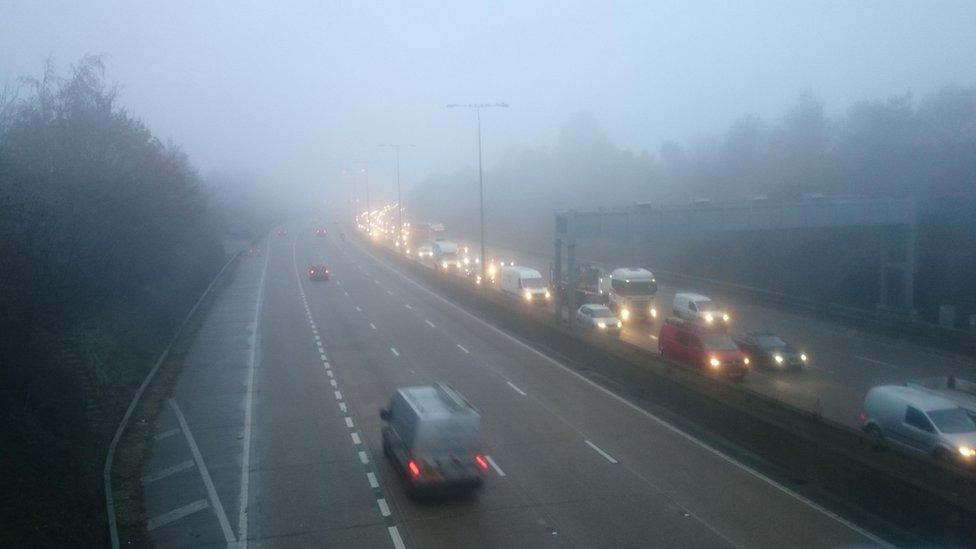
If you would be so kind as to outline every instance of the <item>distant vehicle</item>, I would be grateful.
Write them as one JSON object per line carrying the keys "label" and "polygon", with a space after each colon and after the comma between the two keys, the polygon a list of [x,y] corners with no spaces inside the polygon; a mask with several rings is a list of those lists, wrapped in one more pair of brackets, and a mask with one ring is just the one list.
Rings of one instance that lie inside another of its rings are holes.
{"label": "distant vehicle", "polygon": [[428,245],[422,245],[417,248],[417,257],[422,259],[423,258],[433,258],[433,250],[432,246]]}
{"label": "distant vehicle", "polygon": [[556,279],[554,266],[550,263],[550,292],[559,296],[563,303],[568,303],[568,287],[572,286],[575,291],[576,305],[594,303],[604,305],[608,303],[608,296],[601,290],[602,272],[600,268],[592,265],[579,265],[575,276]]}
{"label": "distant vehicle", "polygon": [[730,314],[708,297],[700,294],[692,293],[678,293],[674,295],[673,308],[673,314],[679,318],[711,327],[727,327],[731,320]]}
{"label": "distant vehicle", "polygon": [[657,319],[658,313],[655,304],[655,298],[658,288],[657,282],[652,272],[644,268],[633,267],[613,269],[608,277],[601,279],[600,290],[607,295],[609,307],[618,314],[623,321],[627,322],[633,319]]}
{"label": "distant vehicle", "polygon": [[905,386],[878,386],[869,390],[865,398],[861,418],[864,432],[871,438],[876,446],[893,445],[910,452],[927,455],[939,461],[971,465],[976,457],[976,424],[966,411],[952,401],[927,391]]}
{"label": "distant vehicle", "polygon": [[314,233],[316,236],[323,237],[327,235],[328,234],[327,229],[321,227],[317,227],[316,229],[315,227]]}
{"label": "distant vehicle", "polygon": [[436,241],[431,245],[433,257],[436,268],[444,270],[457,269],[461,266],[459,255],[458,244],[448,241]]}
{"label": "distant vehicle", "polygon": [[750,364],[750,360],[727,334],[711,330],[691,322],[668,318],[661,327],[658,337],[658,350],[662,356],[715,374],[740,380],[744,378]]}
{"label": "distant vehicle", "polygon": [[739,347],[750,359],[754,365],[759,366],[784,370],[788,369],[801,370],[807,365],[809,357],[803,352],[795,349],[776,335],[768,332],[748,332],[734,339]]}
{"label": "distant vehicle", "polygon": [[530,268],[518,266],[506,266],[501,268],[500,285],[502,291],[519,297],[530,303],[544,303],[551,299],[551,295],[540,272]]}
{"label": "distant vehicle", "polygon": [[315,281],[322,280],[327,281],[330,277],[330,270],[327,266],[323,265],[314,265],[309,267],[308,271],[308,275],[309,279]]}
{"label": "distant vehicle", "polygon": [[392,398],[388,408],[380,410],[380,417],[386,424],[382,429],[383,452],[401,472],[411,494],[452,489],[470,490],[480,487],[489,464],[485,456],[481,430],[481,416],[453,387],[438,383],[432,386],[419,386],[399,389]]}
{"label": "distant vehicle", "polygon": [[288,232],[287,230],[288,229],[282,228],[277,231],[277,235],[280,237],[282,237],[287,236]]}
{"label": "distant vehicle", "polygon": [[598,304],[586,304],[578,308],[577,315],[577,321],[582,325],[596,331],[619,335],[623,324],[613,313],[609,308],[604,305]]}
{"label": "distant vehicle", "polygon": [[346,236],[344,232],[340,232],[340,238],[343,242],[344,241],[346,240]]}

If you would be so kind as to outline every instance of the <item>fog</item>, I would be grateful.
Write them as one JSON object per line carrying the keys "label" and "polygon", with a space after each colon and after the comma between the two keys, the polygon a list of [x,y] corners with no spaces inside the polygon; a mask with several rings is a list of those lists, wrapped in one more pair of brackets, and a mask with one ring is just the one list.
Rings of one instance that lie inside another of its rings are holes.
{"label": "fog", "polygon": [[378,143],[415,143],[402,159],[402,182],[408,187],[431,175],[473,167],[476,160],[474,113],[443,108],[448,103],[507,101],[509,110],[484,113],[484,144],[489,166],[512,149],[556,145],[561,127],[578,112],[589,113],[618,148],[657,155],[663,141],[686,143],[720,133],[745,114],[772,120],[786,111],[803,92],[815,94],[830,116],[842,113],[856,101],[902,95],[926,96],[946,84],[972,84],[976,55],[976,7],[970,2],[757,2],[605,3],[555,2],[432,3],[244,2],[5,2],[0,2],[0,81],[15,85],[19,77],[39,75],[47,58],[63,72],[85,54],[103,55],[107,81],[120,86],[119,103],[148,126],[156,136],[179,146],[199,171],[239,174],[305,195],[310,188],[341,184],[341,170],[355,161],[367,161],[375,197],[392,197],[393,153]]}

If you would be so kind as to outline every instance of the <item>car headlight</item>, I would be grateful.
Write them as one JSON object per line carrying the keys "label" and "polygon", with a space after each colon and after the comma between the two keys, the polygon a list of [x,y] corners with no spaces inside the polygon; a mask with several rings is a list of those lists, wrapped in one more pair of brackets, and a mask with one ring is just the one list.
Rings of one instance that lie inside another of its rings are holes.
{"label": "car headlight", "polygon": [[709,362],[711,366],[716,368],[720,366],[721,364],[720,360],[714,357],[713,357],[711,358],[710,358]]}
{"label": "car headlight", "polygon": [[783,360],[784,360],[783,356],[779,355],[774,355],[774,359],[777,364],[782,364]]}
{"label": "car headlight", "polygon": [[745,365],[749,365],[750,363],[750,359],[748,357],[744,357],[743,361]]}
{"label": "car headlight", "polygon": [[443,263],[442,261],[442,267],[446,269],[447,267],[448,269],[448,262],[444,261]]}
{"label": "car headlight", "polygon": [[551,295],[549,291],[547,290],[544,295],[546,299],[550,299],[551,297]]}
{"label": "car headlight", "polygon": [[630,316],[630,312],[627,308],[622,308],[620,312],[622,319],[625,321],[629,320]]}
{"label": "car headlight", "polygon": [[616,323],[616,327],[621,328],[622,326],[622,322],[618,320]]}
{"label": "car headlight", "polygon": [[976,455],[976,450],[970,447],[965,446],[961,446],[957,449],[961,455],[966,458],[970,458]]}
{"label": "car headlight", "polygon": [[602,321],[601,321],[597,323],[597,324],[599,328],[604,329],[606,328],[606,323]]}
{"label": "car headlight", "polygon": [[706,322],[711,323],[715,320],[714,319],[713,315],[709,313],[710,314],[706,314],[705,317]]}
{"label": "car headlight", "polygon": [[527,301],[531,301],[532,299],[532,295],[530,291],[525,291],[523,295],[524,295],[524,297]]}
{"label": "car headlight", "polygon": [[729,322],[730,318],[731,317],[727,314],[723,314],[722,317],[723,321],[725,322]]}
{"label": "car headlight", "polygon": [[656,308],[652,307],[651,307],[649,311],[652,318],[657,318],[657,313],[658,315]]}
{"label": "car headlight", "polygon": [[802,353],[801,352],[800,357],[801,361],[806,362],[808,358],[806,354]]}

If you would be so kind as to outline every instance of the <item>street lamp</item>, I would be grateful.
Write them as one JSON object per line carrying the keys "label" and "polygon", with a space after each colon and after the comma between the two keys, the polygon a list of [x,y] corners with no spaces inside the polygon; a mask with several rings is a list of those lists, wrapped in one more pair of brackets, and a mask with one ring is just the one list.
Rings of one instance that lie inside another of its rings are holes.
{"label": "street lamp", "polygon": [[403,223],[402,216],[402,202],[401,197],[400,174],[399,165],[400,167],[400,149],[403,147],[416,147],[412,144],[380,144],[379,147],[389,147],[395,150],[396,161],[395,168],[396,176],[397,196],[398,218],[397,241],[402,241],[402,236]]}
{"label": "street lamp", "polygon": [[480,236],[481,252],[480,256],[481,276],[482,280],[487,280],[486,275],[486,254],[485,235],[484,212],[483,174],[482,163],[482,145],[481,122],[481,110],[488,108],[507,108],[510,106],[506,103],[496,103],[486,104],[449,104],[446,108],[464,108],[473,109],[477,112],[478,130],[478,155],[479,163],[478,167],[479,181],[480,230]]}

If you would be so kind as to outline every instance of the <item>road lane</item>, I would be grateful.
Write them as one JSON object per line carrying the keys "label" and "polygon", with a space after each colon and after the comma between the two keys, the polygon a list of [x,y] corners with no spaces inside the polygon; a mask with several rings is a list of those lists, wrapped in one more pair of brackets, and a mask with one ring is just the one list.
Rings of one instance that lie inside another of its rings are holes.
{"label": "road lane", "polygon": [[[425,358],[424,367],[457,387],[484,412],[491,450],[502,462],[509,477],[516,476],[562,533],[574,531],[574,539],[601,542],[591,536],[608,523],[619,529],[622,537],[613,541],[633,544],[639,532],[615,521],[630,509],[678,508],[683,521],[697,525],[690,530],[678,528],[681,536],[700,535],[707,530],[712,542],[739,544],[776,543],[808,544],[812,538],[840,544],[865,539],[853,530],[744,470],[730,466],[717,457],[680,439],[662,444],[661,438],[675,438],[664,428],[644,439],[637,433],[647,433],[647,420],[567,375],[541,363],[537,356],[494,334],[426,296],[397,275],[371,268],[384,284],[413,305],[413,310],[402,309],[387,296],[370,290],[371,278],[358,296],[354,281],[345,281],[344,287],[364,303],[362,310],[387,315],[397,328],[389,337],[400,337],[399,347],[406,358],[415,352]],[[585,445],[584,433],[601,433],[613,444],[633,453],[664,446],[668,457],[642,455],[642,460],[622,459],[627,465],[617,468],[615,483],[590,460],[605,460]],[[737,506],[743,490],[769,508],[771,501],[783,514],[782,521],[792,523],[771,537],[766,526],[771,518]],[[423,318],[445,327],[446,337],[429,338]],[[331,256],[334,262],[357,253],[355,246],[344,245]],[[716,477],[714,484],[702,485],[700,472],[688,467],[690,452],[692,462],[705,468],[704,477]],[[538,398],[528,399],[510,389],[508,381],[518,384],[519,388]],[[454,348],[462,340],[471,357]],[[704,517],[711,516],[722,528],[713,527]],[[368,265],[369,257],[360,257],[357,264]],[[378,396],[376,407],[383,405],[384,396]],[[593,465],[578,470],[579,464]],[[597,485],[587,483],[596,477]],[[706,540],[695,538],[696,545]]]}

